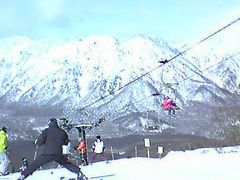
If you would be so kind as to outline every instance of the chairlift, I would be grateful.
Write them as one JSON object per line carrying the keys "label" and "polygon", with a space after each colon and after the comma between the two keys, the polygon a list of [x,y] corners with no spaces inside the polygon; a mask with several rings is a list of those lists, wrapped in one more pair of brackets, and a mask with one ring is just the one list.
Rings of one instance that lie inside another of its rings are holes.
{"label": "chairlift", "polygon": [[[174,96],[172,99],[171,96],[165,95],[165,97],[170,97],[169,100],[171,100],[165,103],[172,103],[167,105],[171,106],[167,108],[164,108],[164,102],[162,102],[161,107],[165,110],[165,114],[170,116],[171,117],[176,117],[176,111],[180,109],[181,109],[176,103],[177,98],[176,93],[176,89],[172,88],[169,88],[173,85],[169,84],[165,84],[167,85],[167,94],[173,94]],[[176,85],[178,85],[177,83]],[[170,112],[171,111],[173,112]]]}

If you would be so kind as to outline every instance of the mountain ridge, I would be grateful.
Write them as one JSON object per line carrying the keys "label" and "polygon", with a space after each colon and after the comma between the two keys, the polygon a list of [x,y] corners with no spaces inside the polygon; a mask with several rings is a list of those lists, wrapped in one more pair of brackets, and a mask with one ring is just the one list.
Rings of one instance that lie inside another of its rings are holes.
{"label": "mountain ridge", "polygon": [[[128,126],[125,130],[133,131],[134,128],[140,131],[145,131],[144,124],[141,123],[141,118],[146,118],[149,124],[156,122],[172,122],[161,109],[161,100],[166,95],[170,96],[176,101],[179,106],[184,108],[180,115],[187,117],[187,111],[184,107],[188,107],[189,101],[193,101],[207,103],[210,101],[224,104],[230,94],[233,98],[239,91],[240,78],[239,69],[239,58],[237,55],[231,58],[231,52],[222,53],[218,56],[211,47],[212,54],[207,51],[199,56],[196,49],[191,53],[184,54],[168,63],[164,64],[159,63],[159,61],[169,59],[175,56],[181,51],[173,47],[163,40],[154,39],[143,36],[139,36],[127,42],[121,43],[117,39],[109,37],[100,37],[94,36],[81,40],[77,39],[65,42],[56,43],[36,42],[29,39],[20,37],[0,40],[0,57],[1,79],[0,102],[8,107],[8,105],[21,104],[14,107],[22,106],[26,109],[33,107],[47,110],[51,106],[56,108],[53,114],[57,116],[68,116],[74,122],[94,122],[103,115],[108,116],[108,122],[114,123],[119,127],[125,118],[124,124],[131,124],[128,119],[130,113],[139,120]],[[188,124],[192,121],[180,120],[180,116],[175,119]],[[173,123],[176,130],[179,123]],[[160,123],[159,126],[166,126],[166,123]],[[147,117],[143,114],[148,113],[152,115]],[[211,72],[207,69],[212,65]],[[188,130],[179,130],[179,132],[184,132]],[[126,110],[121,110],[126,106]],[[109,111],[114,112],[110,115]],[[155,97],[154,94],[160,94]],[[236,52],[235,48],[232,52]],[[26,121],[31,124],[29,120]]]}

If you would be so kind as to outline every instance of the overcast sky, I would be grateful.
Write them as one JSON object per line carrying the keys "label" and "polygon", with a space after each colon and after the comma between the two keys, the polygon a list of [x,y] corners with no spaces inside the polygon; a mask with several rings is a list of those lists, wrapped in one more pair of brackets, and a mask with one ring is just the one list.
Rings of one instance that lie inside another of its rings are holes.
{"label": "overcast sky", "polygon": [[1,4],[0,9],[0,38],[16,36],[26,36],[33,39],[58,38],[73,38],[75,37],[84,38],[91,35],[106,35],[115,37],[121,40],[125,40],[140,34],[162,38],[168,41],[180,43],[184,44],[197,37],[202,37],[201,35],[207,32],[238,7],[240,6],[240,0],[0,0]]}

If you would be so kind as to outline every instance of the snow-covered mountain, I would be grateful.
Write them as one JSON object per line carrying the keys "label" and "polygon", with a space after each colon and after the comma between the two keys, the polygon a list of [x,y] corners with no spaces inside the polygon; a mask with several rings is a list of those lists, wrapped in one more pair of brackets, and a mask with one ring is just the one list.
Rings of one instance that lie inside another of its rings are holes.
{"label": "snow-covered mountain", "polygon": [[[149,37],[139,36],[122,43],[112,37],[92,36],[85,39],[75,39],[56,42],[42,41],[35,41],[22,37],[5,38],[0,40],[0,80],[1,84],[0,93],[0,102],[2,107],[1,118],[5,124],[10,123],[7,119],[11,119],[11,123],[27,122],[24,126],[28,132],[30,126],[34,129],[44,125],[43,119],[48,116],[66,116],[76,123],[82,122],[93,123],[103,116],[106,120],[97,132],[122,135],[123,134],[143,132],[147,126],[158,125],[158,131],[165,129],[181,133],[191,133],[205,135],[209,134],[213,126],[207,128],[205,132],[198,130],[200,124],[208,125],[212,123],[210,116],[217,116],[209,113],[207,118],[205,113],[202,118],[192,116],[200,111],[196,103],[203,103],[203,107],[210,102],[217,106],[221,106],[230,97],[234,99],[239,98],[240,74],[239,47],[240,39],[234,39],[238,42],[233,48],[226,48],[227,37],[223,40],[219,40],[221,45],[203,44],[165,64],[159,62],[171,59],[184,50],[173,47],[163,40]],[[177,121],[169,119],[160,107],[161,101],[165,95],[172,97],[182,109],[178,112]],[[185,128],[187,124],[190,128]]]}

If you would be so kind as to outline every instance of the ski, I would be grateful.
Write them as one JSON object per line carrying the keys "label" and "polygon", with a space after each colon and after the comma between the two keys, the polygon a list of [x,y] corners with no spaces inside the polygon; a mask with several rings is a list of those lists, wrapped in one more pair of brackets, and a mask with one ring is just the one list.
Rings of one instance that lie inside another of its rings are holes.
{"label": "ski", "polygon": [[[102,180],[109,177],[115,176],[115,174],[109,174],[107,175],[94,176],[88,177],[87,176],[88,180],[91,179],[95,179]],[[71,178],[63,177],[63,176],[58,179],[63,180],[75,180],[78,178]]]}
{"label": "ski", "polygon": [[87,178],[90,179],[96,179],[103,180],[103,178],[106,178],[111,177],[116,175],[114,174],[109,174],[107,175],[94,176]]}
{"label": "ski", "polygon": [[12,178],[9,176],[9,172],[8,174],[4,175],[1,174],[0,176],[0,180],[8,180]]}
{"label": "ski", "polygon": [[0,176],[0,180],[10,180],[12,178],[8,177]]}

